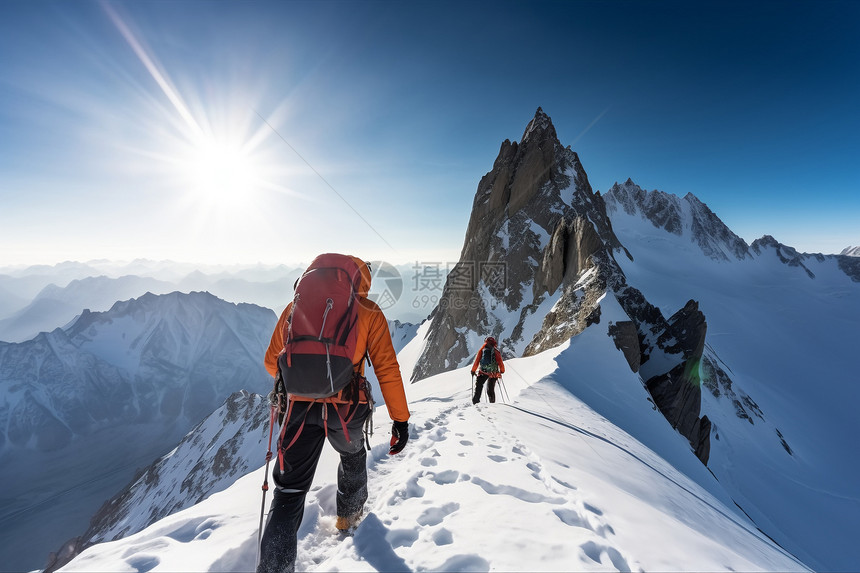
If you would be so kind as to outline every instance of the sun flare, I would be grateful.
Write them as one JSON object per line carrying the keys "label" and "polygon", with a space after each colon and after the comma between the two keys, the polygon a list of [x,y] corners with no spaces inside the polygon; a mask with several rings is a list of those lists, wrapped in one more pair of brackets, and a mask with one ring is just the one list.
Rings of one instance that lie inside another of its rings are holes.
{"label": "sun flare", "polygon": [[248,194],[255,185],[257,175],[252,156],[242,143],[205,136],[196,142],[190,153],[186,165],[191,194],[198,201],[212,208],[221,209],[233,209],[249,199]]}

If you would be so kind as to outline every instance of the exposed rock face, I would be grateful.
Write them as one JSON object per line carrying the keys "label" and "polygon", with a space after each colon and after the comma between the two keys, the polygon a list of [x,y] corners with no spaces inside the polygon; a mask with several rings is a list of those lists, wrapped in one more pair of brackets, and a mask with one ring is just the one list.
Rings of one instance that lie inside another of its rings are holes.
{"label": "exposed rock face", "polygon": [[855,282],[860,282],[860,256],[849,256],[839,255],[837,258],[839,268]]}
{"label": "exposed rock face", "polygon": [[860,246],[850,246],[842,250],[842,252],[839,254],[843,256],[856,257],[860,257]]}
{"label": "exposed rock face", "polygon": [[824,255],[812,255],[802,254],[792,247],[779,243],[773,236],[766,235],[752,243],[751,248],[756,254],[760,255],[769,248],[775,251],[776,255],[782,263],[792,267],[797,267],[803,269],[810,278],[814,279],[815,275],[803,262],[808,258],[815,257],[819,260],[824,260]]}
{"label": "exposed rock face", "polygon": [[712,424],[707,416],[703,416],[699,421],[697,427],[694,427],[693,434],[698,436],[698,441],[693,443],[695,455],[701,460],[703,464],[707,466],[709,460],[710,450],[710,436],[712,428]]}
{"label": "exposed rock face", "polygon": [[753,426],[756,419],[760,420],[764,419],[762,411],[752,398],[743,392],[733,387],[733,382],[727,373],[721,368],[716,360],[707,355],[702,358],[701,370],[703,386],[716,398],[724,397],[730,400],[734,406],[735,414],[738,418],[746,420]]}
{"label": "exposed rock face", "polygon": [[470,360],[484,336],[492,335],[500,341],[503,355],[522,355],[533,334],[525,325],[545,301],[561,287],[575,283],[578,276],[593,265],[589,257],[596,250],[623,249],[611,228],[601,196],[593,192],[576,152],[561,145],[549,117],[539,108],[519,142],[504,141],[492,170],[484,176],[478,186],[460,260],[449,275],[438,307],[431,316],[432,323],[427,344],[412,376],[415,380],[458,367]]}
{"label": "exposed rock face", "polygon": [[609,333],[618,349],[622,351],[632,371],[636,372],[639,370],[641,358],[641,351],[639,345],[639,339],[638,332],[635,325],[632,321],[622,321],[609,325]]}
{"label": "exposed rock face", "polygon": [[[699,417],[701,409],[701,390],[700,367],[707,328],[704,316],[698,308],[698,304],[693,299],[667,321],[665,330],[658,336],[658,345],[665,353],[681,357],[681,361],[667,372],[654,375],[647,379],[646,386],[660,410],[675,429],[688,438],[695,451],[709,451],[710,422],[704,423]],[[707,464],[707,458],[700,457]]]}
{"label": "exposed rock face", "polygon": [[[701,392],[698,382],[698,366],[704,344],[705,320],[693,300],[668,321],[636,288],[629,286],[615,256],[630,256],[613,232],[603,197],[592,190],[577,154],[560,144],[550,120],[539,107],[520,143],[504,141],[492,170],[482,178],[477,191],[460,261],[449,275],[439,306],[434,310],[425,348],[414,370],[413,381],[468,364],[485,336],[492,335],[499,341],[505,357],[531,355],[559,345],[602,319],[600,301],[611,292],[631,320],[612,325],[612,336],[633,371],[655,380],[652,386],[657,403],[672,424],[707,458],[710,424],[700,420]],[[680,232],[688,222],[702,238],[700,244],[725,258],[723,241],[734,237],[705,206],[690,196],[681,205],[667,196],[646,194],[630,183],[626,197],[631,209],[647,203],[654,218],[668,229]]]}
{"label": "exposed rock face", "polygon": [[795,248],[785,245],[768,234],[752,243],[751,250],[761,257],[772,250],[780,262],[791,267],[796,267],[803,270],[811,280],[817,277],[806,264],[820,263],[835,259],[838,268],[848,276],[853,282],[860,282],[860,258],[855,254],[860,247],[844,249],[841,255],[824,255],[819,253],[811,254],[798,252]]}

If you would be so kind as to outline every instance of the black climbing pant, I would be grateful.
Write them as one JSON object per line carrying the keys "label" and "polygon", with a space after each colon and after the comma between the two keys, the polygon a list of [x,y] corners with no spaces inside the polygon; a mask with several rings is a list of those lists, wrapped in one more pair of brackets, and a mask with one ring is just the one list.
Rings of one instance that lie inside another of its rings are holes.
{"label": "black climbing pant", "polygon": [[[283,474],[279,459],[274,459],[273,481],[275,485],[268,519],[262,538],[257,573],[290,573],[294,571],[297,551],[297,533],[302,520],[306,495],[310,488],[326,437],[326,425],[329,442],[340,455],[337,479],[338,487],[336,498],[337,515],[348,517],[361,512],[368,495],[367,486],[366,453],[364,446],[363,425],[369,412],[367,404],[359,405],[354,417],[347,425],[350,441],[346,439],[340,419],[332,404],[295,402],[286,430],[282,447],[286,447],[298,433],[295,443],[283,452]],[[324,408],[328,408],[324,418]]]}
{"label": "black climbing pant", "polygon": [[485,374],[478,374],[475,383],[475,392],[472,399],[473,404],[479,403],[484,383],[487,382],[487,395],[490,403],[495,403],[495,386],[498,379],[489,377]]}

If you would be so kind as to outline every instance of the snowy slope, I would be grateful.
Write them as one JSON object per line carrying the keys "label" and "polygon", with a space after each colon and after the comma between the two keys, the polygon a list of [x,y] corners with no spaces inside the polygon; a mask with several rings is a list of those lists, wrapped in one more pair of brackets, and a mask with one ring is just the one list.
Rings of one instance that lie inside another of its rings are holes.
{"label": "snowy slope", "polygon": [[105,313],[85,313],[67,329],[57,329],[20,344],[0,343],[0,484],[0,563],[14,571],[44,566],[49,552],[87,529],[88,520],[104,501],[128,482],[142,468],[171,448],[197,423],[221,405],[230,394],[243,388],[264,389],[271,382],[260,361],[276,318],[272,311],[250,305],[232,305],[205,293],[160,295],[149,295],[119,303]]}
{"label": "snowy slope", "polygon": [[[856,347],[860,309],[860,286],[840,268],[838,257],[805,256],[772,240],[758,242],[746,257],[715,260],[704,256],[689,234],[674,234],[658,228],[639,212],[611,211],[613,229],[635,259],[618,258],[626,276],[651,302],[663,310],[676,308],[692,297],[696,299],[708,322],[708,345],[703,362],[702,412],[714,422],[709,466],[725,488],[765,531],[816,569],[856,571],[860,555],[852,536],[860,529],[860,461],[856,455],[855,411],[860,395],[851,363]],[[726,388],[708,377],[707,361],[718,363],[734,383]]]}
{"label": "snowy slope", "polygon": [[105,503],[92,519],[89,529],[83,535],[68,543],[57,552],[48,569],[52,570],[65,563],[84,548],[100,542],[119,539],[138,532],[160,519],[196,504],[214,493],[225,489],[256,465],[261,450],[265,448],[269,419],[266,399],[259,395],[241,391],[230,396],[225,403],[188,433],[175,448],[154,462],[120,493]]}
{"label": "snowy slope", "polygon": [[[411,441],[402,455],[386,456],[388,423],[383,407],[375,418],[377,432],[369,458],[370,495],[365,517],[352,537],[342,537],[334,531],[336,454],[326,447],[308,502],[300,533],[298,570],[398,571],[403,570],[481,571],[610,570],[693,570],[792,571],[806,568],[755,529],[690,450],[689,444],[669,427],[660,413],[650,409],[645,391],[607,336],[608,320],[592,326],[572,342],[533,357],[508,361],[504,395],[511,403],[471,405],[468,369],[450,371],[409,386]],[[232,487],[124,539],[91,547],[61,571],[251,571],[254,567],[263,473],[260,469],[236,481]],[[618,311],[613,300],[603,300],[607,317]],[[595,357],[610,368],[587,366]],[[637,441],[620,423],[644,437]]]}

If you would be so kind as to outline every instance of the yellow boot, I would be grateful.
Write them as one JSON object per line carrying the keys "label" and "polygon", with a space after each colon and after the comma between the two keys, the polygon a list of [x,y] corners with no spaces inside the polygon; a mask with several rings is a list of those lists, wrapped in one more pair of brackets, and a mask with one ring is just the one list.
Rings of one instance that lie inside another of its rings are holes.
{"label": "yellow boot", "polygon": [[362,511],[351,516],[346,517],[344,516],[337,516],[336,527],[339,531],[344,532],[348,531],[357,527],[362,515]]}

